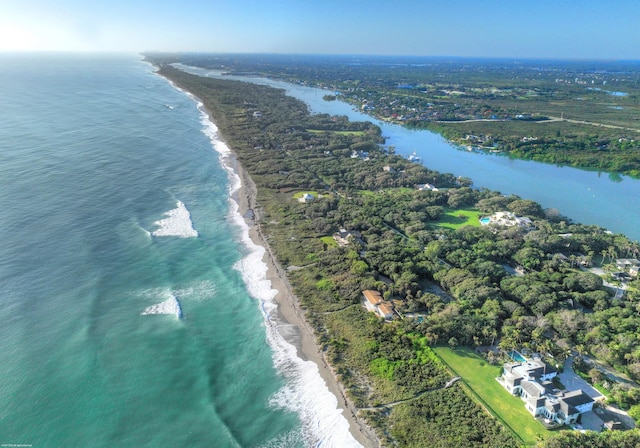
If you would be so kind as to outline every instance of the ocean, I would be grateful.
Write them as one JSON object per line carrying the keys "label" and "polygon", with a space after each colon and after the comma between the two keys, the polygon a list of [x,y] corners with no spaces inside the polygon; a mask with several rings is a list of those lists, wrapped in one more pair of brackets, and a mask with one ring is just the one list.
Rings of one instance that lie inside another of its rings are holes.
{"label": "ocean", "polygon": [[348,431],[347,422],[313,363],[298,358],[295,347],[283,338],[285,323],[279,322],[260,247],[249,241],[247,228],[232,199],[240,180],[231,167],[230,153],[196,100],[172,86],[136,55],[1,54],[0,63],[0,275],[0,445],[25,445],[37,447],[359,447]]}

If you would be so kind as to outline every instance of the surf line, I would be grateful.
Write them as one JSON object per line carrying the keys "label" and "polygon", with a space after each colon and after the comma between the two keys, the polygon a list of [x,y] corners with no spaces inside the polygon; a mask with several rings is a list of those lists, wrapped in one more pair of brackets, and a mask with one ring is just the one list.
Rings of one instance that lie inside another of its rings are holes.
{"label": "surf line", "polygon": [[198,232],[194,229],[190,213],[183,202],[177,200],[176,208],[168,211],[164,213],[165,218],[155,222],[154,224],[160,228],[153,231],[152,235],[157,237],[164,236],[175,236],[183,238],[196,237],[198,236]]}
{"label": "surf line", "polygon": [[169,299],[157,304],[145,308],[141,315],[166,314],[171,315],[175,315],[177,319],[182,319],[183,315],[181,306],[179,300],[172,294]]}

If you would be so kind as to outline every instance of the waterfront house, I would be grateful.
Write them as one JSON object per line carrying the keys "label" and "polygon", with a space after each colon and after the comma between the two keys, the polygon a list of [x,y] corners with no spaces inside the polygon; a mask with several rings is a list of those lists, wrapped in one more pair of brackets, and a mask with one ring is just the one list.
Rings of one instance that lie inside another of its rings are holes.
{"label": "waterfront house", "polygon": [[377,312],[377,305],[383,301],[382,295],[378,291],[374,290],[363,290],[362,293],[364,297],[364,305],[367,310],[371,312]]}
{"label": "waterfront house", "polygon": [[387,302],[383,302],[378,305],[377,309],[377,313],[381,318],[382,316],[385,320],[389,320],[393,319],[394,312],[393,310],[393,306],[391,303]]}
{"label": "waterfront house", "polygon": [[364,306],[369,312],[373,312],[377,315],[387,320],[391,320],[393,318],[394,310],[393,306],[390,302],[384,301],[382,296],[379,291],[373,290],[364,290],[362,292],[364,299]]}
{"label": "waterfront house", "polygon": [[637,273],[638,267],[640,267],[640,261],[636,259],[628,259],[624,258],[622,259],[616,259],[615,261],[616,265],[620,270],[624,271],[628,271],[632,269],[632,268],[636,268],[633,270]]}
{"label": "waterfront house", "polygon": [[506,211],[500,211],[502,212],[497,212],[490,216],[486,217],[481,217],[480,220],[481,225],[513,226],[518,226],[524,229],[529,230],[533,229],[533,224],[530,218],[526,217],[517,217],[514,213]]}
{"label": "waterfront house", "polygon": [[581,390],[567,391],[561,391],[551,382],[557,374],[556,369],[539,358],[532,358],[521,362],[510,362],[504,364],[501,376],[497,379],[512,395],[519,396],[525,403],[526,409],[531,413],[533,417],[542,419],[546,426],[575,424],[582,414],[591,411],[594,403],[593,399]]}

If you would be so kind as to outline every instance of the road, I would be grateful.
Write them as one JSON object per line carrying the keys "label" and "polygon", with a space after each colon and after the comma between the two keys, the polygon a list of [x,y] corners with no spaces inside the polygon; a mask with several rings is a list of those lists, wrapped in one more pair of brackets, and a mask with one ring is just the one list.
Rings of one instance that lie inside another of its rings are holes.
{"label": "road", "polygon": [[588,364],[594,367],[601,372],[608,378],[613,381],[623,384],[629,387],[640,388],[640,385],[622,374],[612,369],[585,355],[582,355],[583,360]]}
{"label": "road", "polygon": [[586,121],[582,120],[568,119],[561,117],[553,117],[549,116],[547,120],[542,121],[538,121],[538,123],[552,122],[557,121],[561,121],[578,124],[589,125],[597,127],[600,127],[612,129],[618,129],[627,131],[640,132],[640,130],[635,128],[630,128],[621,126],[599,123]]}
{"label": "road", "polygon": [[[598,127],[636,132],[640,133],[640,129],[608,124],[587,121],[583,120],[569,119],[561,117],[548,116],[546,120],[537,120],[534,122],[541,124],[563,121],[576,124],[589,125],[596,127]],[[435,123],[457,123],[484,122],[496,122],[517,121],[519,120],[507,119],[469,119],[467,120],[436,120]]]}

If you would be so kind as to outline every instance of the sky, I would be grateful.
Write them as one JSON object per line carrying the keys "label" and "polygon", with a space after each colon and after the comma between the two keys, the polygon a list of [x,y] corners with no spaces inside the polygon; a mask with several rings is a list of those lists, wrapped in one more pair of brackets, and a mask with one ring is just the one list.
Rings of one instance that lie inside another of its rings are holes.
{"label": "sky", "polygon": [[640,59],[640,0],[316,0],[0,0],[0,51],[70,51],[121,52],[166,51],[238,53],[349,54],[578,59]]}

